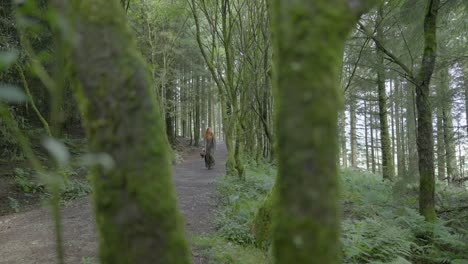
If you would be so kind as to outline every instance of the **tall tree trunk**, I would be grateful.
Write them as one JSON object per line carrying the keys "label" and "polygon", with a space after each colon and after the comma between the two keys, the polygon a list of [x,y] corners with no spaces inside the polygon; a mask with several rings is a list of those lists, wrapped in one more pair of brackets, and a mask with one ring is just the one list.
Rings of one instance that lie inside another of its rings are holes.
{"label": "tall tree trunk", "polygon": [[419,212],[425,217],[426,221],[432,222],[436,220],[434,195],[435,197],[435,182],[434,161],[432,117],[432,112],[430,102],[430,83],[436,60],[437,40],[436,35],[437,17],[439,6],[439,0],[428,0],[427,12],[424,21],[424,49],[421,67],[416,78],[416,97],[418,120],[417,146],[419,159],[420,186],[419,201]]}
{"label": "tall tree trunk", "polygon": [[439,104],[436,110],[437,128],[437,142],[436,146],[437,150],[437,157],[438,179],[443,181],[446,177],[446,164],[445,155],[446,155],[445,151],[444,134],[443,117],[442,108],[439,101]]}
{"label": "tall tree trunk", "polygon": [[229,102],[225,102],[225,106],[228,110],[223,111],[223,132],[225,139],[226,146],[228,150],[226,165],[226,173],[229,175],[236,175],[237,172],[236,167],[235,143],[234,139],[235,135],[235,123],[232,111],[232,106]]}
{"label": "tall tree trunk", "polygon": [[376,155],[376,171],[380,173],[382,173],[382,165],[380,157],[381,153],[382,152],[377,150],[381,150],[381,142],[378,131],[381,129],[376,129],[375,133],[376,145],[376,150],[377,148]]}
{"label": "tall tree trunk", "polygon": [[393,87],[393,92],[392,91],[389,93],[393,93],[393,98],[393,102],[390,103],[391,107],[391,142],[392,148],[391,152],[392,164],[394,168],[394,175],[396,175],[395,169],[397,162],[398,157],[396,156],[397,154],[397,150],[396,152],[397,146],[396,141],[395,122],[395,106],[394,89]]}
{"label": "tall tree trunk", "polygon": [[[110,168],[99,167],[93,170],[94,204],[99,235],[99,254],[101,263],[190,263],[190,256],[184,237],[183,222],[177,210],[175,193],[171,177],[171,167],[168,142],[164,132],[164,124],[157,106],[150,75],[137,47],[120,4],[117,0],[82,0],[73,2],[64,18],[72,11],[75,19],[72,24],[80,36],[72,48],[72,59],[76,75],[82,85],[76,88],[75,93],[81,109],[90,149],[94,153],[107,153],[114,159],[114,166]],[[57,1],[59,8],[63,8],[65,2]],[[102,56],[104,50],[114,56]]]}
{"label": "tall tree trunk", "polygon": [[341,117],[341,123],[340,121],[341,127],[341,152],[342,166],[346,168],[347,167],[348,167],[347,145],[346,134],[346,111],[342,111],[340,115]]}
{"label": "tall tree trunk", "polygon": [[213,94],[211,84],[212,84],[210,80],[207,84],[207,88],[208,92],[207,91],[208,101],[208,127],[209,127],[213,128],[213,131],[215,131],[213,126],[213,114],[214,110],[212,100]]}
{"label": "tall tree trunk", "polygon": [[418,154],[416,142],[416,125],[415,98],[415,93],[413,84],[408,84],[408,87],[406,87],[407,94],[406,99],[406,104],[407,112],[406,110],[407,133],[408,159],[408,170],[407,175],[404,176],[407,181],[414,181],[419,178],[418,159]]}
{"label": "tall tree trunk", "polygon": [[374,107],[372,106],[370,106],[370,134],[371,152],[371,161],[372,173],[376,174],[376,170],[375,147],[375,140],[376,140],[374,136],[374,124],[375,126],[374,117],[374,110],[373,112]]}
{"label": "tall tree trunk", "polygon": [[[377,71],[378,100],[379,111],[380,131],[381,144],[382,162],[382,171],[383,179],[392,180],[394,177],[394,169],[392,156],[391,151],[391,147],[388,123],[387,106],[387,100],[386,96],[384,59],[383,52],[379,49],[377,49],[377,58],[378,62]],[[377,27],[376,29],[378,38],[383,39],[382,19],[384,6],[383,2],[378,9]]]}
{"label": "tall tree trunk", "polygon": [[166,104],[165,118],[166,126],[166,131],[167,137],[170,143],[173,144],[175,143],[174,124],[174,115],[175,117],[174,108],[174,100],[175,96],[174,89],[172,82],[168,82],[166,86],[165,96],[166,96],[165,102]]}
{"label": "tall tree trunk", "polygon": [[356,101],[355,97],[353,93],[351,93],[350,96],[350,132],[351,152],[351,158],[350,163],[351,161],[351,167],[356,168],[358,167],[358,163],[357,158],[358,154],[357,145],[356,122]]}
{"label": "tall tree trunk", "polygon": [[273,42],[275,53],[274,61],[277,91],[276,95],[277,114],[278,172],[274,216],[275,222],[273,234],[275,263],[279,264],[302,263],[322,263],[333,264],[341,262],[340,237],[339,231],[340,221],[339,213],[337,164],[338,132],[338,112],[341,106],[342,94],[338,82],[345,41],[348,33],[357,21],[357,15],[352,15],[346,0],[299,0],[295,1],[283,0],[273,0],[272,5],[273,30],[276,37]]}
{"label": "tall tree trunk", "polygon": [[366,170],[370,171],[370,161],[369,152],[368,127],[368,109],[367,102],[368,101],[364,100],[364,122],[365,140],[365,146],[366,164]]}
{"label": "tall tree trunk", "polygon": [[452,97],[450,89],[449,76],[448,67],[442,67],[440,75],[440,84],[439,89],[441,92],[441,99],[440,103],[442,115],[443,133],[443,137],[445,148],[445,156],[447,173],[447,177],[449,182],[454,182],[459,176],[459,174],[456,156],[455,135],[453,129],[452,102]]}
{"label": "tall tree trunk", "polygon": [[187,137],[187,102],[188,104],[187,95],[188,88],[185,67],[182,72],[181,92],[181,123],[182,129],[181,127],[182,133],[182,137],[185,138]]}
{"label": "tall tree trunk", "polygon": [[408,153],[407,149],[408,149],[407,131],[407,127],[405,123],[405,116],[403,113],[405,108],[404,105],[405,103],[403,99],[404,97],[403,85],[400,82],[401,87],[400,94],[400,122],[400,133],[401,145],[402,153],[401,158],[398,159],[400,160],[404,167],[404,171],[405,172],[400,175],[404,178],[406,178],[408,174]]}
{"label": "tall tree trunk", "polygon": [[465,100],[465,114],[466,128],[468,133],[468,62],[465,61],[465,62],[462,67],[463,73],[464,92]]}
{"label": "tall tree trunk", "polygon": [[204,132],[208,125],[207,122],[208,111],[207,110],[207,99],[206,84],[206,80],[205,76],[201,76],[200,95],[200,111],[201,121],[200,119],[201,125],[201,130]]}
{"label": "tall tree trunk", "polygon": [[399,80],[395,80],[395,125],[397,157],[398,175],[402,178],[406,173],[406,169],[404,149],[403,147],[404,145],[403,141],[404,135],[403,130],[402,132],[403,127],[401,124],[401,103],[402,97],[400,91],[400,84]]}
{"label": "tall tree trunk", "polygon": [[193,78],[195,92],[194,113],[194,146],[199,146],[200,142],[201,118],[201,111],[200,107],[201,103],[201,95],[200,78],[199,76],[195,76],[194,80]]}

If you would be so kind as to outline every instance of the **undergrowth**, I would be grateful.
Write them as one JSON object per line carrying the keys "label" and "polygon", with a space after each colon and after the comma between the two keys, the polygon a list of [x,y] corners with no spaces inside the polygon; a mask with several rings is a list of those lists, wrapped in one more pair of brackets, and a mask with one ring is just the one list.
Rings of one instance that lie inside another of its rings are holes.
{"label": "undergrowth", "polygon": [[[61,177],[60,192],[60,200],[61,204],[66,204],[73,200],[87,195],[91,193],[91,186],[89,180],[78,176],[77,170],[68,169],[60,171],[59,176]],[[31,169],[15,168],[14,180],[17,188],[23,193],[27,195],[30,194],[39,194],[42,200],[48,200],[51,196],[45,184]],[[13,198],[9,198],[9,205],[15,212],[19,212],[20,207],[19,201]]]}
{"label": "undergrowth", "polygon": [[270,165],[265,163],[257,166],[247,166],[246,175],[245,179],[241,181],[238,177],[225,176],[218,181],[219,209],[217,212],[215,221],[217,232],[214,236],[209,236],[193,237],[193,243],[202,249],[204,254],[209,258],[210,263],[217,264],[221,263],[226,264],[264,264],[271,263],[268,253],[255,247],[254,237],[251,231],[251,226],[258,207],[273,185],[274,179],[274,168]]}
{"label": "undergrowth", "polygon": [[438,207],[438,221],[432,224],[427,222],[418,214],[417,186],[408,185],[398,191],[390,182],[382,182],[380,178],[373,174],[346,170],[342,173],[343,187],[342,197],[344,212],[344,218],[342,224],[342,236],[344,259],[345,263],[392,263],[399,261],[398,263],[468,263],[468,233],[465,227],[468,220],[462,213],[448,216],[444,212],[448,209],[441,206],[449,203],[454,207],[459,206],[453,200],[461,200],[468,201],[467,193],[454,188],[447,188],[440,184],[437,187]]}
{"label": "undergrowth", "polygon": [[196,245],[200,249],[202,254],[209,259],[209,264],[265,264],[270,263],[266,254],[253,246],[241,245],[227,240],[222,237],[217,235],[213,236],[198,236],[192,237],[192,244]]}
{"label": "undergrowth", "polygon": [[[340,173],[342,181],[342,191],[341,198],[343,211],[342,232],[343,263],[425,263],[468,263],[468,213],[466,209],[468,202],[468,193],[464,190],[448,187],[441,184],[437,184],[437,205],[438,221],[433,224],[427,223],[418,213],[417,185],[409,185],[397,188],[392,183],[382,181],[380,176],[364,172],[345,170]],[[247,254],[262,252],[261,256],[270,256],[271,247],[253,249],[257,244],[251,229],[257,211],[272,188],[276,171],[273,166],[266,164],[248,166],[245,181],[234,177],[224,177],[219,180],[220,207],[216,219],[217,235],[213,238],[199,238],[198,242],[206,246],[211,244],[210,257],[223,260],[214,263],[249,263]],[[257,260],[256,263],[270,263],[267,257],[262,260]]]}

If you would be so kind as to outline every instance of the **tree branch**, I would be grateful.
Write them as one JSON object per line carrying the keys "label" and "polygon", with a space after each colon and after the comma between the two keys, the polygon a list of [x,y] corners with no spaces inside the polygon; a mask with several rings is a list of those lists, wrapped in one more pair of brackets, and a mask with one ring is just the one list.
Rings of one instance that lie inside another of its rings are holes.
{"label": "tree branch", "polygon": [[358,22],[359,28],[360,26],[360,31],[367,35],[367,36],[373,40],[377,47],[379,49],[386,54],[389,58],[389,60],[393,62],[402,68],[404,72],[408,75],[409,78],[414,80],[414,75],[410,68],[408,67],[390,51],[386,49],[382,42],[374,35],[360,22]]}

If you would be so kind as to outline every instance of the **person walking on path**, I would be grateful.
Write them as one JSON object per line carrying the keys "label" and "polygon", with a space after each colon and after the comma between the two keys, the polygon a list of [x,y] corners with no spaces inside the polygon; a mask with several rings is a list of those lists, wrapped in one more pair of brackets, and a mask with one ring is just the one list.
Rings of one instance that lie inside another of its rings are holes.
{"label": "person walking on path", "polygon": [[204,146],[205,151],[205,155],[204,160],[205,158],[205,164],[206,168],[210,169],[214,166],[215,162],[214,157],[214,153],[216,146],[216,142],[214,134],[211,128],[209,126],[206,130],[204,137],[205,147]]}

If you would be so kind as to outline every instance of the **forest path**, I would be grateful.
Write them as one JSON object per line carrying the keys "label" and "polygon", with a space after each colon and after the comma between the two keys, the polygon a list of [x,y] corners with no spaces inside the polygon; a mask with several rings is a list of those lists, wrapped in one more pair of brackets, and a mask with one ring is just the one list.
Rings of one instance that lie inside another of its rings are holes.
{"label": "forest path", "polygon": [[[179,207],[184,215],[188,238],[192,234],[198,235],[214,232],[214,212],[216,205],[216,178],[224,174],[227,151],[224,144],[219,144],[215,155],[216,165],[212,170],[206,170],[198,151],[194,150],[184,158],[184,162],[174,167],[174,178],[178,199]],[[31,264],[56,263],[56,255],[53,225],[49,210],[45,208],[40,208],[28,212],[0,217],[0,264]],[[67,264],[95,263],[97,259],[97,243],[90,197],[75,200],[70,206],[62,208],[63,243],[65,250],[65,259]],[[197,249],[192,249],[193,264],[204,264],[209,261],[198,253]]]}

